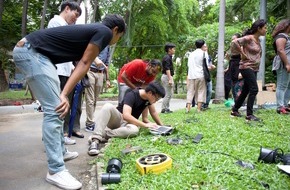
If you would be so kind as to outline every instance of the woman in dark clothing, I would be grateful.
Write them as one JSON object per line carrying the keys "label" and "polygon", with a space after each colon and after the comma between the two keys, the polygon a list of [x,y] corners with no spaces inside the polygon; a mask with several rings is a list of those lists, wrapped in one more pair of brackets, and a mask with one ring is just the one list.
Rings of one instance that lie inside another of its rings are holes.
{"label": "woman in dark clothing", "polygon": [[260,61],[262,52],[262,50],[259,39],[260,36],[265,36],[267,29],[265,20],[261,19],[253,23],[250,29],[246,30],[245,36],[236,39],[232,41],[232,52],[236,54],[241,54],[241,59],[239,67],[239,70],[244,79],[244,85],[241,93],[232,109],[231,116],[242,117],[238,110],[242,105],[248,95],[247,104],[247,111],[246,120],[251,121],[260,121],[260,119],[253,115],[253,107],[256,96],[258,92],[258,85],[256,79],[257,73],[259,70]]}
{"label": "woman in dark clothing", "polygon": [[[232,92],[234,100],[236,100],[237,96],[237,92],[238,93],[235,89],[236,89],[235,87],[237,84],[239,80],[239,63],[241,59],[241,58],[240,54],[235,54],[231,52],[231,55],[229,63],[229,68],[231,80],[232,86]],[[232,40],[234,40],[241,37],[242,36],[238,33],[237,33],[232,36]]]}

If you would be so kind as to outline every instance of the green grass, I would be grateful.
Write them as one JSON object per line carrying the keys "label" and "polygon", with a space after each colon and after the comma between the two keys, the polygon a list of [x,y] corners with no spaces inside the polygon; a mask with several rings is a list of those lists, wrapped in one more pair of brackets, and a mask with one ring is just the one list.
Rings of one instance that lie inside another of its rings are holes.
{"label": "green grass", "polygon": [[[121,158],[123,165],[121,176],[121,183],[108,185],[109,189],[128,190],[126,189],[141,190],[167,190],[191,189],[214,190],[265,189],[260,183],[264,183],[268,184],[272,190],[285,190],[290,189],[290,182],[288,176],[278,171],[276,164],[269,164],[257,162],[260,152],[260,147],[272,149],[281,148],[285,153],[289,152],[289,116],[277,115],[274,110],[258,110],[254,113],[264,121],[260,123],[254,122],[247,123],[244,118],[232,118],[229,116],[230,110],[223,105],[211,105],[211,109],[201,113],[197,113],[194,107],[189,114],[185,114],[183,109],[170,114],[164,114],[160,116],[165,124],[169,124],[175,127],[175,132],[170,136],[162,136],[158,138],[152,135],[145,129],[141,129],[139,137],[124,139],[113,138],[111,143],[105,150],[105,154],[103,158],[96,158],[94,162],[102,162],[106,165],[110,158]],[[136,167],[136,160],[140,157],[156,153],[164,153],[170,156],[173,161],[172,168],[161,174],[152,174],[140,175]],[[126,148],[127,145],[136,146],[142,146],[143,152],[123,156],[120,151]],[[179,137],[183,140],[183,144],[179,145],[171,145],[167,144],[167,138]],[[254,164],[255,169],[244,168],[236,164],[237,158],[248,163]],[[199,133],[202,133],[204,137],[198,145],[191,142],[192,138]]]}
{"label": "green grass", "polygon": [[101,98],[107,98],[118,97],[118,94],[114,94],[114,93],[109,92],[107,93],[103,93],[98,96]]}
{"label": "green grass", "polygon": [[31,99],[31,96],[29,92],[26,96],[25,94],[25,90],[7,90],[9,91],[1,92],[0,93],[0,100],[7,99],[15,100],[26,99]]}

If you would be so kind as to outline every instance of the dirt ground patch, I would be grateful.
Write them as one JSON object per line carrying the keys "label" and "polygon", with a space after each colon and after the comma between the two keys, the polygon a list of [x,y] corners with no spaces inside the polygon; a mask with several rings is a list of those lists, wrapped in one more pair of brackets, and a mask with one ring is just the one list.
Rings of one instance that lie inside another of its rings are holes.
{"label": "dirt ground patch", "polygon": [[1,100],[0,101],[0,106],[6,106],[19,105],[23,105],[30,104],[35,100],[27,99],[12,100],[10,99],[3,99]]}

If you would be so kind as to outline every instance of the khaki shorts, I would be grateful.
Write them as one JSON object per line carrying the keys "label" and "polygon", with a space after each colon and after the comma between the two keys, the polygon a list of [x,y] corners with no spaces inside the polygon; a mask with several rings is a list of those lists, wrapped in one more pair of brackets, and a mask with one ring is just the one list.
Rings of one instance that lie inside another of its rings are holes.
{"label": "khaki shorts", "polygon": [[188,80],[187,99],[187,103],[190,103],[191,105],[193,97],[195,97],[195,102],[200,102],[205,103],[206,101],[206,82],[204,78],[200,78],[196,79],[190,79]]}

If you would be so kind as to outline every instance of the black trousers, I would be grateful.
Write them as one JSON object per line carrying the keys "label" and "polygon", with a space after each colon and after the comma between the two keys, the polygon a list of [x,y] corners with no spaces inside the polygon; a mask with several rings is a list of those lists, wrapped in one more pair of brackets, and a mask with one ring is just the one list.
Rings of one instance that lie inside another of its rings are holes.
{"label": "black trousers", "polygon": [[58,74],[60,82],[60,87],[61,91],[62,91],[65,85],[69,78],[70,77],[59,75]]}
{"label": "black trousers", "polygon": [[244,85],[242,89],[242,91],[240,95],[236,101],[234,106],[232,110],[234,111],[238,111],[238,110],[242,105],[247,96],[248,96],[247,103],[247,116],[252,115],[253,115],[253,107],[256,96],[258,92],[258,86],[256,78],[258,73],[251,69],[241,69],[240,72],[242,75],[244,79]]}

